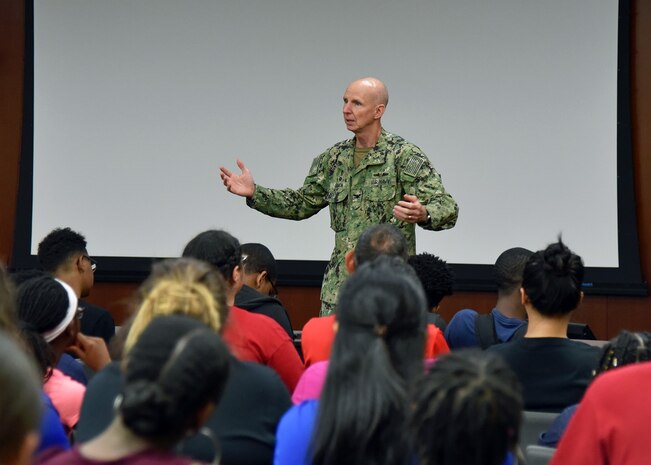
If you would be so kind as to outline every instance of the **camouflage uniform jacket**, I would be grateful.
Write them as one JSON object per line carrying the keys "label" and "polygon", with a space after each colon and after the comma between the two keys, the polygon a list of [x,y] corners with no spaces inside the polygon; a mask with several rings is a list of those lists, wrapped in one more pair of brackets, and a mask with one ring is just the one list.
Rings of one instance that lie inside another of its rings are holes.
{"label": "camouflage uniform jacket", "polygon": [[458,214],[458,206],[444,188],[439,174],[419,148],[400,137],[383,130],[377,143],[356,168],[353,160],[355,145],[355,138],[338,143],[315,158],[302,187],[298,189],[270,189],[257,185],[253,196],[247,200],[247,205],[265,214],[275,217],[296,220],[301,220],[310,217],[329,205],[331,227],[335,232],[335,246],[326,269],[321,294],[321,301],[331,304],[336,303],[337,291],[347,275],[344,260],[346,252],[354,248],[361,233],[369,226],[384,223],[394,224],[404,233],[409,245],[410,253],[415,253],[415,225],[395,219],[392,208],[402,199],[405,193],[417,196],[430,215],[431,221],[420,226],[429,230],[449,229],[455,225]]}

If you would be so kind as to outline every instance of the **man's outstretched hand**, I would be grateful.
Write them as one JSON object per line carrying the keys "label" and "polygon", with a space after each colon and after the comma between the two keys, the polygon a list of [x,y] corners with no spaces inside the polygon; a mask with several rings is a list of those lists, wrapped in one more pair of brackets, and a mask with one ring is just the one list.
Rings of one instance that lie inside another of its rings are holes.
{"label": "man's outstretched hand", "polygon": [[228,191],[234,194],[248,198],[252,197],[255,191],[255,184],[252,176],[242,161],[238,160],[236,162],[241,171],[240,176],[234,173],[224,167],[220,167],[220,175],[224,185]]}

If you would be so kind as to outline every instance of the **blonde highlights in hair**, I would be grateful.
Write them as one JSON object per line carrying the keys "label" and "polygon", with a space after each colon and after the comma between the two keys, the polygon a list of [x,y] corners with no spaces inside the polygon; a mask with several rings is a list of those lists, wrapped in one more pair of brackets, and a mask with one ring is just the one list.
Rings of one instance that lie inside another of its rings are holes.
{"label": "blonde highlights in hair", "polygon": [[167,315],[184,315],[192,317],[204,323],[215,331],[220,333],[228,314],[228,308],[226,302],[226,285],[220,273],[208,264],[194,259],[182,258],[159,262],[154,266],[151,274],[140,289],[140,304],[125,343],[126,353],[133,347],[144,330],[155,317]]}

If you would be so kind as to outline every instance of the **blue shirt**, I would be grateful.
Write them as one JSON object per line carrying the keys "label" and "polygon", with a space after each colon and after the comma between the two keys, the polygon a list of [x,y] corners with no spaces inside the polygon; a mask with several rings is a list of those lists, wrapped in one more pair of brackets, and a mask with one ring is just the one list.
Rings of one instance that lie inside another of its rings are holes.
{"label": "blue shirt", "polygon": [[[469,309],[464,309],[457,312],[450,321],[445,332],[445,337],[448,344],[451,349],[458,349],[466,347],[481,347],[476,332],[475,323],[479,314],[475,310]],[[495,322],[495,329],[499,342],[508,342],[518,329],[526,324],[526,321],[515,318],[506,317],[495,308],[491,312]]]}
{"label": "blue shirt", "polygon": [[40,442],[36,452],[38,454],[52,447],[57,447],[65,450],[70,449],[70,443],[64,431],[59,415],[48,396],[42,392],[42,399],[44,407],[40,428]]}

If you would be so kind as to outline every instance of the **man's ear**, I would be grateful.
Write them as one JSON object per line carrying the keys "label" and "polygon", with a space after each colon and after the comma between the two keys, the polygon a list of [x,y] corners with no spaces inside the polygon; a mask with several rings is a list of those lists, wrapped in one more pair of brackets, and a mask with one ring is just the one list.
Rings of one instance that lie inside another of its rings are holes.
{"label": "man's ear", "polygon": [[524,306],[530,303],[528,296],[525,291],[524,288],[520,288],[521,300],[521,304]]}
{"label": "man's ear", "polygon": [[349,250],[345,255],[345,266],[348,272],[348,273],[352,273],[355,271],[356,267],[356,262],[354,254],[354,248],[353,250]]}
{"label": "man's ear", "polygon": [[376,119],[380,119],[383,115],[385,111],[386,107],[386,105],[384,104],[380,104],[376,106],[374,117]]}
{"label": "man's ear", "polygon": [[242,269],[240,265],[236,265],[233,269],[231,276],[231,281],[233,285],[238,285],[236,284],[242,283],[241,282],[243,278],[242,272],[243,274]]}
{"label": "man's ear", "polygon": [[262,288],[265,283],[266,283],[268,274],[266,270],[263,271],[258,273],[255,279],[255,286],[257,290],[263,289]]}

